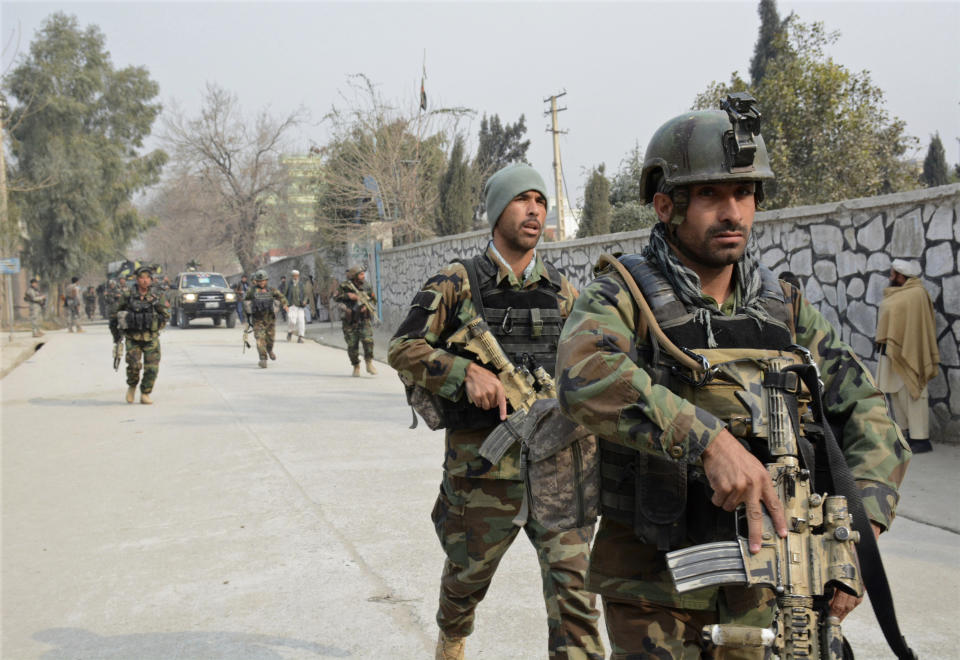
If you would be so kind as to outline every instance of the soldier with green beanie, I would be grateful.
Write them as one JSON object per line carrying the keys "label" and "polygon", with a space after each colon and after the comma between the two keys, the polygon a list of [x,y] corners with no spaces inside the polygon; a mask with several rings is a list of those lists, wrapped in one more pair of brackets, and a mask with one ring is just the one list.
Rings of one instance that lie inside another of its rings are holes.
{"label": "soldier with green beanie", "polygon": [[[771,627],[776,601],[772,589],[725,585],[678,593],[667,569],[665,552],[692,545],[735,538],[734,509],[743,506],[751,554],[760,550],[764,509],[776,533],[786,537],[788,522],[768,471],[757,455],[770,449],[752,441],[751,414],[735,392],[773,387],[769,379],[750,379],[766,373],[757,366],[804,353],[820,368],[825,418],[840,431],[838,441],[857,486],[875,535],[891,526],[910,452],[868,372],[832,326],[793,285],[778,280],[748,245],[756,207],[773,176],[760,132],[760,112],[751,96],[731,94],[720,110],[685,113],[668,121],[655,133],[646,151],[640,187],[660,218],[643,253],[618,258],[625,271],[606,266],[579,297],[560,337],[557,366],[558,399],[566,414],[601,437],[602,517],[590,558],[587,587],[601,595],[614,658],[762,658],[767,648],[719,649],[701,635],[704,626],[727,623]],[[728,356],[711,360],[713,379],[700,381],[655,339],[654,322],[672,344],[698,355]],[[823,602],[825,613],[843,619],[861,600],[839,590]],[[640,297],[647,300],[653,316],[641,316]],[[641,296],[630,294],[634,283]]]}
{"label": "soldier with green beanie", "polygon": [[[464,657],[465,638],[473,631],[476,608],[484,596],[499,563],[521,529],[513,522],[521,508],[526,487],[521,477],[519,445],[515,443],[495,465],[478,454],[483,440],[511,413],[499,378],[468,352],[448,347],[447,338],[479,315],[484,318],[511,361],[531,367],[540,365],[552,375],[560,329],[578,294],[566,278],[537,254],[536,246],[543,232],[547,208],[546,187],[540,175],[528,165],[511,165],[493,174],[485,185],[486,205],[493,237],[482,254],[449,264],[425,283],[390,343],[389,361],[405,382],[419,385],[442,399],[445,430],[444,475],[431,517],[446,556],[441,581],[437,622],[440,629],[435,656],[438,660],[458,660]],[[549,658],[603,659],[604,651],[597,627],[599,617],[594,596],[583,589],[593,525],[564,531],[549,530],[532,518],[521,527],[538,553],[546,606]]]}
{"label": "soldier with green beanie", "polygon": [[276,318],[274,302],[278,302],[283,309],[287,309],[287,301],[283,294],[277,289],[269,289],[267,272],[261,269],[253,274],[254,286],[250,287],[247,291],[244,303],[244,308],[247,318],[253,329],[258,351],[259,361],[257,365],[261,368],[267,368],[267,359],[276,360],[276,355],[273,350],[276,328]]}
{"label": "soldier with green beanie", "polygon": [[153,404],[151,395],[158,373],[161,356],[159,335],[169,318],[169,307],[158,292],[152,286],[152,268],[145,266],[136,269],[136,287],[123,292],[110,316],[110,328],[116,343],[122,336],[126,340],[127,386],[126,403],[133,403],[138,382],[141,390],[140,403]]}

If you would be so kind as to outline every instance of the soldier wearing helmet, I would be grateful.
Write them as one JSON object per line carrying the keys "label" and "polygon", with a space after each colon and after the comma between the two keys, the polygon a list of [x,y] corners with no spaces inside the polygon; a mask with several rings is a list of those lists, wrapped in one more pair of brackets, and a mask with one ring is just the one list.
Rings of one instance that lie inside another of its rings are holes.
{"label": "soldier wearing helmet", "polygon": [[153,270],[147,266],[141,266],[135,270],[136,282],[135,288],[122,292],[110,318],[110,327],[115,343],[125,337],[126,371],[126,380],[128,387],[125,398],[127,403],[133,403],[138,383],[141,391],[140,400],[141,404],[153,404],[151,394],[158,374],[161,355],[159,334],[170,318],[169,307],[159,292],[153,288]]}
{"label": "soldier wearing helmet", "polygon": [[267,369],[267,359],[276,360],[276,355],[273,350],[276,328],[275,300],[283,309],[287,309],[287,301],[283,294],[276,288],[272,289],[268,288],[268,277],[265,270],[259,269],[253,273],[254,286],[250,287],[247,291],[244,303],[244,308],[248,321],[253,328],[259,357],[258,367]]}
{"label": "soldier wearing helmet", "polygon": [[[761,116],[755,100],[745,94],[730,95],[718,110],[685,113],[666,122],[653,136],[646,151],[640,187],[659,218],[642,253],[618,258],[624,270],[598,263],[599,276],[583,291],[563,329],[558,350],[557,379],[560,405],[571,418],[601,436],[602,519],[591,554],[587,587],[601,594],[614,657],[720,657],[724,652],[700,636],[703,627],[721,622],[770,627],[774,613],[774,592],[761,587],[710,587],[680,594],[675,587],[665,564],[665,552],[695,544],[734,538],[733,510],[745,508],[750,553],[759,551],[764,511],[781,537],[788,531],[783,509],[765,466],[745,445],[751,439],[750,414],[730,391],[719,391],[717,379],[696,383],[650,331],[655,323],[672,344],[694,355],[748,355],[758,360],[793,352],[796,344],[807,350],[822,374],[826,418],[842,429],[844,456],[855,478],[875,535],[890,526],[910,451],[896,426],[890,421],[883,396],[838,333],[796,287],[778,280],[749,245],[757,204],[774,178],[760,131]],[[838,590],[825,607],[841,620],[861,600]],[[641,316],[641,304],[629,291],[634,283],[651,309],[651,317]],[[735,657],[763,657],[763,649],[744,650]]]}
{"label": "soldier wearing helmet", "polygon": [[343,336],[347,346],[348,357],[353,369],[352,375],[360,378],[360,348],[362,344],[366,370],[370,375],[375,375],[377,371],[373,363],[374,356],[373,317],[370,307],[376,304],[376,296],[369,284],[365,280],[365,270],[359,266],[353,266],[346,271],[346,280],[340,284],[334,298],[339,304],[341,316]]}

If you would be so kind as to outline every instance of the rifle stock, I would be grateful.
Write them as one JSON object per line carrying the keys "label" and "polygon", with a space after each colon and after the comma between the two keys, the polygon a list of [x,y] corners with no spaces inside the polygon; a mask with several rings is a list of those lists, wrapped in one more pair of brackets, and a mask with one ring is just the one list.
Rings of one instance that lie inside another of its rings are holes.
{"label": "rifle stock", "polygon": [[115,341],[113,347],[113,367],[114,371],[117,371],[123,356],[123,345],[121,341]]}

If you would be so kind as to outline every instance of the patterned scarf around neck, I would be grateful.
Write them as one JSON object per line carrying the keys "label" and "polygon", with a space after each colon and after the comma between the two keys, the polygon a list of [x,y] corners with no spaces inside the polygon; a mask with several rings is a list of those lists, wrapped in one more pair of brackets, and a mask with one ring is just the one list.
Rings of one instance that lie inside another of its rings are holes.
{"label": "patterned scarf around neck", "polygon": [[[710,304],[703,296],[700,278],[695,272],[682,264],[667,241],[665,223],[659,222],[652,228],[648,245],[643,250],[642,255],[656,265],[669,282],[679,298],[688,309],[694,307],[694,320],[705,327],[708,348],[717,348],[717,343],[713,333],[711,320],[712,316],[721,314],[719,307]],[[748,247],[741,258],[736,264],[735,273],[735,293],[738,297],[737,313],[745,314],[755,320],[759,325],[769,319],[769,315],[760,303],[761,279],[758,260],[754,251]]]}

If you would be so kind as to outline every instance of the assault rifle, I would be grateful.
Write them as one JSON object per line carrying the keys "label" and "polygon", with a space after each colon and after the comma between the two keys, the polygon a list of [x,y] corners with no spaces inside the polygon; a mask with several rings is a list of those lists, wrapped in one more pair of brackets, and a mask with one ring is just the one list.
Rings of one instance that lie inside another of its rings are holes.
{"label": "assault rifle", "polygon": [[449,345],[459,345],[478,356],[482,363],[491,365],[496,372],[504,387],[506,398],[515,411],[488,436],[480,448],[480,455],[493,463],[497,463],[514,442],[522,438],[521,427],[530,409],[536,400],[556,398],[557,394],[553,380],[540,364],[516,365],[509,359],[483,319],[479,315],[466,324],[447,340]]}
{"label": "assault rifle", "polygon": [[846,657],[839,619],[828,614],[830,586],[860,597],[864,590],[854,544],[861,541],[844,496],[816,494],[811,487],[813,464],[800,465],[800,457],[810,460],[797,437],[798,418],[796,405],[789,402],[784,393],[799,394],[803,371],[815,369],[812,364],[798,365],[788,358],[766,359],[762,370],[763,386],[755,391],[741,391],[736,395],[751,410],[752,436],[766,441],[771,462],[766,465],[784,508],[788,529],[786,538],[779,538],[769,517],[764,513],[761,549],[757,554],[750,553],[748,539],[743,535],[745,522],[738,518],[738,537],[736,541],[708,543],[667,553],[667,563],[678,592],[683,593],[704,587],[736,584],[769,587],[776,592],[777,613],[772,630],[725,623],[704,627],[703,638],[719,646],[735,648],[772,647],[777,657],[839,660]]}
{"label": "assault rifle", "polygon": [[113,347],[113,367],[114,371],[118,370],[121,360],[123,356],[123,345],[122,341],[115,341]]}
{"label": "assault rifle", "polygon": [[382,322],[376,310],[376,307],[368,295],[363,291],[357,288],[351,281],[347,280],[345,284],[357,297],[360,304],[367,309],[370,314],[372,319],[377,323]]}
{"label": "assault rifle", "polygon": [[248,338],[253,329],[252,323],[248,323],[247,327],[244,329],[242,339],[243,348],[242,349],[242,354],[245,354],[246,349],[252,348]]}

